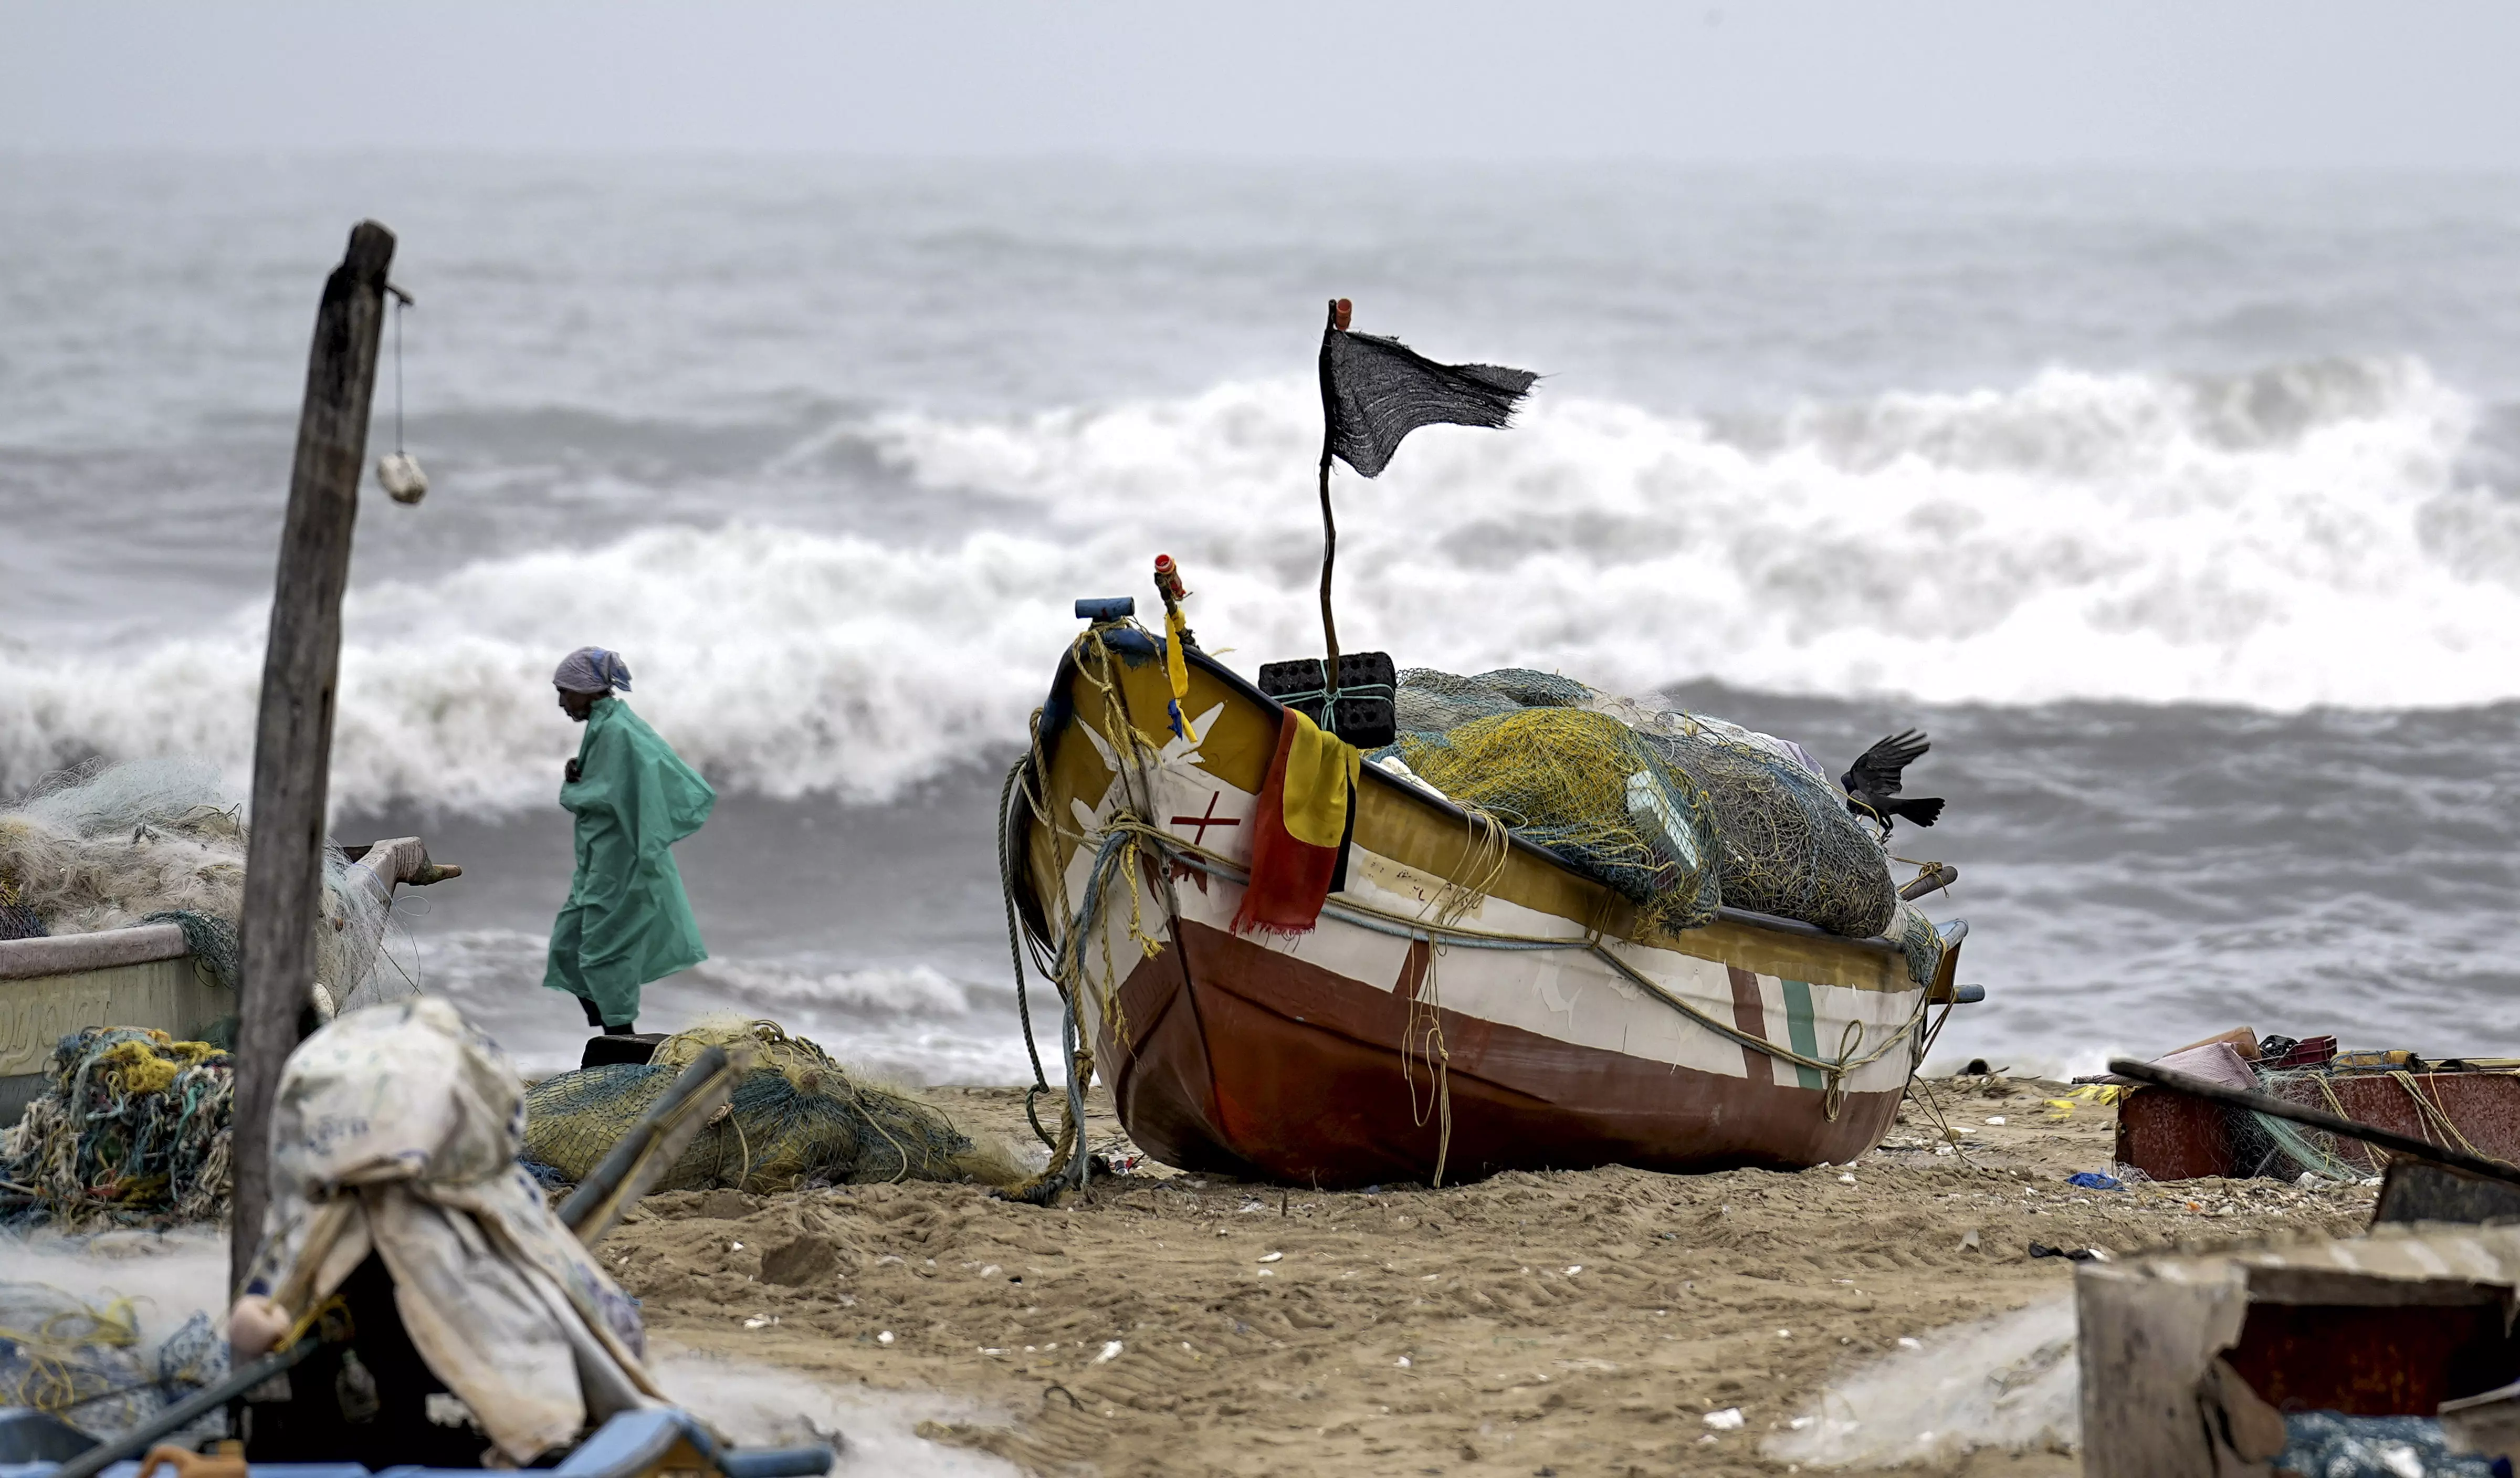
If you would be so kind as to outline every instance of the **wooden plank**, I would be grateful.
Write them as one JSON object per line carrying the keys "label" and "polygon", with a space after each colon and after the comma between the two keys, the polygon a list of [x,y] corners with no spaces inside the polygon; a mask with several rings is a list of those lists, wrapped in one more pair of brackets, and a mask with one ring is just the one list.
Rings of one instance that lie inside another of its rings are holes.
{"label": "wooden plank", "polygon": [[183,957],[190,951],[181,928],[174,923],[158,923],[76,934],[0,941],[0,981],[45,977]]}
{"label": "wooden plank", "polygon": [[352,229],[344,258],[327,280],[318,309],[277,573],[257,728],[248,876],[241,928],[241,996],[234,1124],[233,1285],[240,1285],[261,1238],[269,1196],[269,1116],[283,1063],[296,1044],[296,1021],[314,981],[313,930],[320,904],[330,754],[336,709],[341,600],[346,581],[394,236],[373,220]]}

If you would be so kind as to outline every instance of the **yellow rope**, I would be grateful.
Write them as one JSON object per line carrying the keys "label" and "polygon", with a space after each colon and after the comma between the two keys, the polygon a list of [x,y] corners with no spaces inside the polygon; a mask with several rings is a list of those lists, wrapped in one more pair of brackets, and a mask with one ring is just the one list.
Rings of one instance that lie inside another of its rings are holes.
{"label": "yellow rope", "polygon": [[2471,1155],[2500,1162],[2500,1157],[2487,1154],[2469,1141],[2436,1098],[2428,1098],[2410,1071],[2393,1068],[2387,1075],[2398,1083],[2417,1104],[2423,1119],[2440,1132],[2446,1140]]}
{"label": "yellow rope", "polygon": [[288,1350],[293,1348],[309,1334],[327,1315],[338,1314],[346,1318],[348,1310],[342,1296],[337,1293],[316,1302],[303,1316],[297,1319],[285,1336],[272,1347],[276,1350]]}
{"label": "yellow rope", "polygon": [[[1439,1189],[1449,1151],[1452,1118],[1449,1091],[1449,1050],[1444,1038],[1436,963],[1442,947],[1427,939],[1424,964],[1409,1002],[1400,1046],[1402,1070],[1415,1127],[1423,1128],[1431,1115],[1438,1121],[1438,1146],[1432,1185]],[[1432,1091],[1428,1104],[1420,1108],[1413,1060],[1425,1061]]]}
{"label": "yellow rope", "polygon": [[[2353,1115],[2342,1103],[2333,1090],[2330,1075],[2318,1072],[2315,1077],[2321,1095],[2329,1110],[2340,1118],[2352,1119]],[[2384,1170],[2393,1158],[2389,1152],[2366,1142],[2362,1146],[2370,1159],[2374,1170]],[[2327,1135],[2331,1146],[2324,1152],[2339,1165],[2347,1163],[2334,1145],[2335,1136]]]}
{"label": "yellow rope", "polygon": [[[1974,1162],[1968,1160],[1960,1139],[1951,1127],[1931,1087],[1924,1079],[1912,1077],[1905,1095],[1910,1101],[1920,1101],[1931,1119],[1961,1162],[1974,1168]],[[1923,1097],[1917,1097],[1920,1090]]]}
{"label": "yellow rope", "polygon": [[1434,902],[1434,921],[1448,927],[1480,909],[1508,868],[1511,857],[1509,832],[1503,823],[1483,808],[1466,802],[1462,804],[1467,831],[1462,860],[1447,877]]}
{"label": "yellow rope", "polygon": [[21,1404],[57,1414],[99,1393],[80,1391],[78,1378],[83,1369],[74,1357],[78,1351],[98,1347],[125,1348],[138,1343],[137,1318],[131,1298],[117,1298],[101,1309],[73,1298],[79,1308],[56,1313],[33,1331],[0,1326],[0,1337],[17,1345],[27,1366],[15,1390],[6,1393]]}

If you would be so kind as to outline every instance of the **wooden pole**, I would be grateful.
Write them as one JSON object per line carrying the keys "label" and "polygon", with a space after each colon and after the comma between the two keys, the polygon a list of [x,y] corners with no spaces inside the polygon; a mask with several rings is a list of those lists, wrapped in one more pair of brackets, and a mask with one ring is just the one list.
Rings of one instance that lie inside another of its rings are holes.
{"label": "wooden pole", "polygon": [[241,984],[233,1131],[232,1287],[240,1288],[260,1241],[270,1194],[270,1114],[283,1062],[297,1043],[296,1026],[313,983],[313,944],[322,885],[330,749],[335,722],[341,598],[345,587],[394,236],[375,221],[361,221],[351,232],[344,258],[326,281],[316,321],[277,573],[256,736],[249,847],[240,942]]}
{"label": "wooden pole", "polygon": [[[1346,298],[1328,300],[1325,335],[1319,357],[1319,380],[1324,411],[1325,435],[1319,470],[1319,494],[1326,537],[1320,596],[1327,652],[1324,692],[1334,694],[1338,686],[1339,649],[1332,610],[1332,579],[1335,552],[1335,527],[1329,483],[1339,413],[1335,390],[1332,349],[1333,336],[1348,330],[1353,306]],[[1334,699],[1325,698],[1324,728],[1335,725]]]}
{"label": "wooden pole", "polygon": [[[1325,674],[1325,691],[1334,691],[1337,686],[1339,651],[1332,611],[1332,578],[1335,551],[1335,527],[1329,489],[1330,465],[1326,458],[1320,469],[1320,501],[1325,529],[1325,553],[1322,569],[1320,600],[1328,656]],[[1326,707],[1325,718],[1332,717]]]}

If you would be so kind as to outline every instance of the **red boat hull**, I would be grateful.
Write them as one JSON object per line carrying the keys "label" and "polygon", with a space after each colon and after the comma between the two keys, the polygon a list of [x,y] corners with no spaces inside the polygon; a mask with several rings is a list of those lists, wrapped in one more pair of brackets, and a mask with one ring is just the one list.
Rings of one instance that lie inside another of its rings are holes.
{"label": "red boat hull", "polygon": [[[1118,995],[1126,1045],[1102,1034],[1096,1053],[1132,1139],[1159,1161],[1183,1168],[1330,1188],[1434,1180],[1440,1148],[1446,1182],[1515,1169],[1576,1168],[1614,1162],[1669,1172],[1850,1161],[1877,1142],[1897,1112],[1901,1093],[1847,1093],[1834,1121],[1812,1111],[1814,1093],[1768,1082],[1766,1058],[1744,1047],[1746,1077],[1715,1074],[1582,1047],[1441,1008],[1451,1117],[1449,1144],[1443,1143],[1441,1101],[1421,1046],[1406,1065],[1401,1052],[1424,952],[1415,950],[1397,990],[1375,989],[1193,920],[1183,921],[1184,946],[1141,961]],[[1753,1032],[1761,1004],[1748,972],[1735,970],[1737,999]]]}

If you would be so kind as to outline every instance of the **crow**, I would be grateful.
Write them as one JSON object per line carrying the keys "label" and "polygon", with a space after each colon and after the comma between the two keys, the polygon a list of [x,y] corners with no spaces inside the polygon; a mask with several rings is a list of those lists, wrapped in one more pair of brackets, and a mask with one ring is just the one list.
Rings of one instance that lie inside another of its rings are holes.
{"label": "crow", "polygon": [[1877,740],[1855,761],[1842,780],[1850,812],[1879,826],[1881,840],[1887,841],[1894,818],[1906,819],[1921,827],[1932,827],[1945,806],[1943,797],[1899,798],[1904,768],[1927,752],[1930,744],[1923,733],[1912,730]]}

